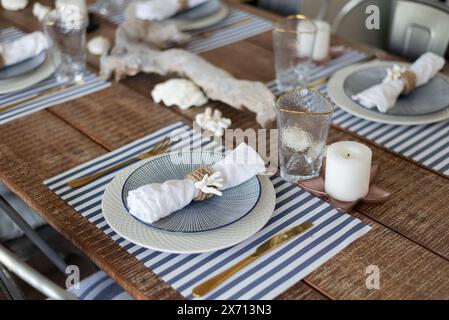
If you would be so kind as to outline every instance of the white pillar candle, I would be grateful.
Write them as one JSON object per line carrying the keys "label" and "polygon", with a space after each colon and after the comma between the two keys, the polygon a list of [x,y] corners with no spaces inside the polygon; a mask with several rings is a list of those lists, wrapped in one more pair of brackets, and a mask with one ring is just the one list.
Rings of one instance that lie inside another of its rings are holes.
{"label": "white pillar candle", "polygon": [[[311,56],[314,61],[321,61],[327,58],[329,54],[330,42],[330,26],[327,22],[319,20],[313,20],[314,26],[310,23],[306,21],[307,22],[298,23],[297,31],[298,33],[298,51],[299,57],[309,57]],[[312,31],[316,30],[316,32]]]}
{"label": "white pillar candle", "polygon": [[310,20],[304,20],[298,22],[297,29],[297,38],[298,46],[297,48],[298,56],[302,58],[310,58],[313,53],[313,49],[314,43],[316,36],[316,27],[314,23]]}
{"label": "white pillar candle", "polygon": [[367,195],[369,187],[369,183],[371,166],[372,151],[366,146],[360,143],[349,141],[342,141],[330,145],[327,149],[325,176],[325,190],[330,196],[338,200],[345,201],[354,201]]}
{"label": "white pillar candle", "polygon": [[312,57],[314,61],[320,61],[324,60],[328,57],[329,53],[330,43],[330,27],[329,23],[325,22],[326,21],[314,20],[315,24],[317,27],[317,31],[314,46],[313,56]]}

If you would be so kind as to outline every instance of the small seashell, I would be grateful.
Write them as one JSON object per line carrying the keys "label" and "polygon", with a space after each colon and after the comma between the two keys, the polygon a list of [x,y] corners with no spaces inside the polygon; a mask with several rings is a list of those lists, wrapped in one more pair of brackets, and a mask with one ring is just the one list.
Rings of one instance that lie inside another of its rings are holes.
{"label": "small seashell", "polygon": [[28,0],[1,0],[1,4],[4,9],[12,11],[17,11],[25,8],[28,4]]}
{"label": "small seashell", "polygon": [[98,36],[93,38],[88,42],[87,47],[88,50],[91,54],[99,56],[106,54],[109,50],[110,46],[110,41],[106,38],[102,36]]}
{"label": "small seashell", "polygon": [[195,85],[192,81],[185,79],[170,79],[170,80],[156,85],[151,93],[153,100],[157,103],[163,102],[167,106],[171,106],[175,105],[184,110],[189,108],[193,106],[200,106],[206,103],[208,99],[204,94],[199,87]]}

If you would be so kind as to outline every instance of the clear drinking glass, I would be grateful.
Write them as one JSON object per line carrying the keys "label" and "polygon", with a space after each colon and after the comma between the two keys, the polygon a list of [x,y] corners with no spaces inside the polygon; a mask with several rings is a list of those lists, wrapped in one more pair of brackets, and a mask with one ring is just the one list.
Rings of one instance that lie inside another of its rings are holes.
{"label": "clear drinking glass", "polygon": [[333,109],[333,104],[321,93],[317,90],[309,87],[295,89],[284,94],[279,97],[276,102],[277,120],[277,125],[279,132],[279,140],[278,144],[280,161],[280,169],[281,175],[284,179],[295,183],[299,181],[313,178],[319,175],[322,163],[324,148],[325,147],[330,126]]}
{"label": "clear drinking glass", "polygon": [[55,67],[55,73],[56,77],[59,82],[73,81],[80,82],[84,77],[86,62],[86,36],[87,20],[85,14],[76,6],[67,5],[57,10],[53,10],[45,16],[43,23],[45,33],[49,42],[49,52]]}
{"label": "clear drinking glass", "polygon": [[273,33],[273,39],[277,87],[281,92],[293,89],[300,86],[305,86],[309,82],[311,69],[313,65],[312,59],[317,28],[314,22],[306,17],[301,15],[290,16],[276,24]]}
{"label": "clear drinking glass", "polygon": [[97,0],[96,4],[98,5],[100,13],[103,15],[109,15],[113,14],[120,13],[122,12],[126,4],[131,2],[130,0]]}

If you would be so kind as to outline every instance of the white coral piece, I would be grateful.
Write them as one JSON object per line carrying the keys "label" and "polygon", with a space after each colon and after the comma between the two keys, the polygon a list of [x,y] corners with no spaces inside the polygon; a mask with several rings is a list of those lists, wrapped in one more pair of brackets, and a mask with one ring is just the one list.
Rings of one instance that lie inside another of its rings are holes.
{"label": "white coral piece", "polygon": [[399,80],[405,72],[407,69],[406,67],[397,65],[396,64],[391,68],[387,68],[387,75],[383,81],[384,82],[388,81]]}
{"label": "white coral piece", "polygon": [[197,114],[195,118],[196,123],[203,129],[207,130],[211,132],[216,136],[223,136],[225,129],[229,128],[232,122],[229,118],[222,117],[222,113],[217,109],[213,110],[209,106],[205,111],[205,112]]}
{"label": "white coral piece", "polygon": [[204,193],[209,194],[213,194],[218,196],[222,196],[222,192],[218,189],[223,187],[223,179],[220,172],[218,171],[209,176],[208,173],[204,175],[201,181],[199,181],[195,182],[195,187],[200,190]]}
{"label": "white coral piece", "polygon": [[203,93],[199,87],[195,85],[192,81],[185,79],[171,79],[163,83],[157,84],[154,88],[151,93],[153,100],[158,103],[163,102],[167,106],[171,106],[176,105],[183,110],[187,109],[194,106],[200,106],[206,103],[208,99]]}
{"label": "white coral piece", "polygon": [[45,16],[52,10],[51,7],[43,5],[37,2],[35,3],[34,3],[32,11],[33,15],[40,21],[42,21]]}
{"label": "white coral piece", "polygon": [[108,53],[109,50],[111,45],[109,40],[106,38],[102,36],[98,36],[93,38],[87,43],[87,48],[90,53],[94,55],[101,56]]}

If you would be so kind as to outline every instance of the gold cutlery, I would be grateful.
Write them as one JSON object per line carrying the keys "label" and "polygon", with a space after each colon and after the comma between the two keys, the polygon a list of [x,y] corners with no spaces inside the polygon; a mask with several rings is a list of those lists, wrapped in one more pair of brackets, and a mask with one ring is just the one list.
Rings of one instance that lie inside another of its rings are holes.
{"label": "gold cutlery", "polygon": [[69,83],[42,91],[37,93],[31,97],[27,98],[8,104],[1,106],[0,107],[0,112],[2,112],[13,108],[22,104],[36,100],[46,96],[60,91],[66,89],[77,86],[83,84],[83,82],[77,82],[73,83]]}
{"label": "gold cutlery", "polygon": [[[330,78],[330,76],[328,76],[320,79],[318,79],[312,82],[307,86],[311,87],[317,87],[327,82]],[[378,55],[372,54],[369,55],[356,63],[366,62],[374,59],[378,57],[376,56]]]}
{"label": "gold cutlery", "polygon": [[200,38],[206,38],[211,36],[216,32],[221,30],[235,27],[243,25],[249,23],[251,20],[251,18],[245,18],[238,21],[230,23],[226,25],[222,26],[202,32],[198,33],[193,35],[192,40],[194,40]]}
{"label": "gold cutlery", "polygon": [[316,87],[321,85],[325,83],[329,80],[330,77],[323,77],[323,78],[316,80],[309,84],[309,87]]}
{"label": "gold cutlery", "polygon": [[253,254],[242,260],[233,266],[210,279],[195,287],[192,292],[195,297],[200,297],[205,295],[215,288],[234,274],[268,252],[278,247],[298,235],[310,229],[313,225],[312,223],[303,223],[301,224],[274,236],[259,246]]}
{"label": "gold cutlery", "polygon": [[79,178],[68,182],[68,185],[73,188],[77,188],[85,185],[93,181],[99,177],[104,175],[124,166],[140,160],[142,160],[158,154],[164,153],[169,147],[171,143],[169,138],[165,138],[165,139],[158,143],[158,144],[148,151],[140,154],[135,157],[122,162],[103,170],[91,175]]}

